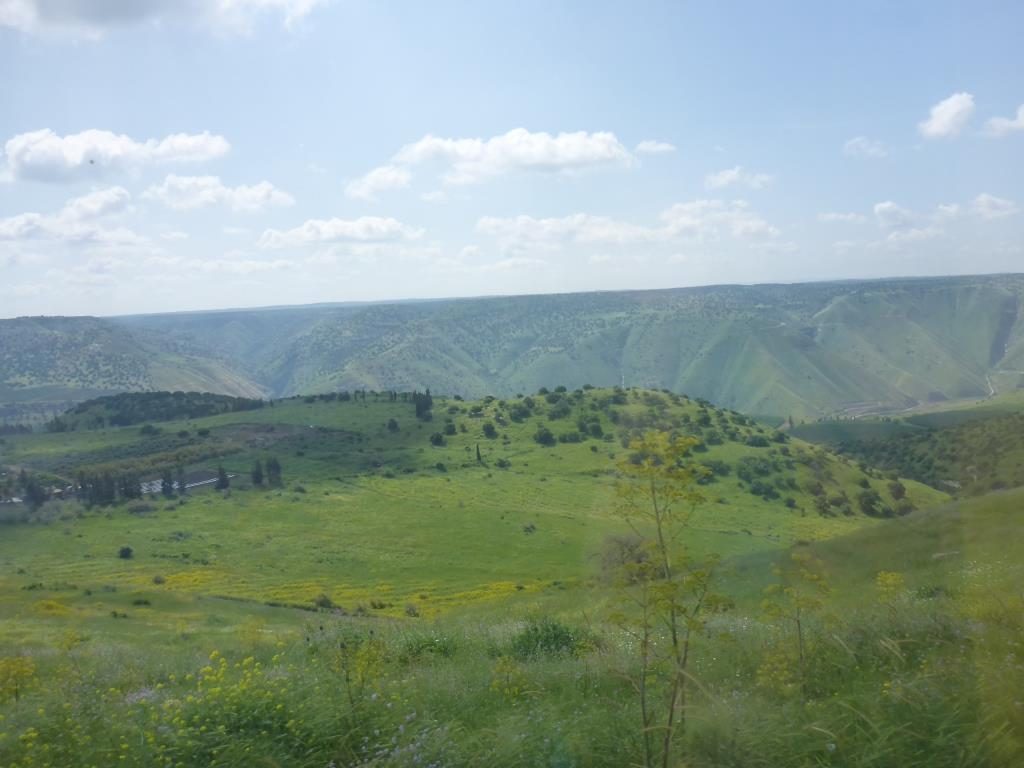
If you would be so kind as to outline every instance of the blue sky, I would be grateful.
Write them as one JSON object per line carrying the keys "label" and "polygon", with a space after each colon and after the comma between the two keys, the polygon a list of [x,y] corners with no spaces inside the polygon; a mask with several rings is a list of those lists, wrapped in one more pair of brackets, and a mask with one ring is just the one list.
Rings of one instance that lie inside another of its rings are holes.
{"label": "blue sky", "polygon": [[1024,270],[1024,45],[1024,6],[1018,3],[606,2],[429,3],[328,0],[0,0],[0,314],[108,314],[318,302]]}

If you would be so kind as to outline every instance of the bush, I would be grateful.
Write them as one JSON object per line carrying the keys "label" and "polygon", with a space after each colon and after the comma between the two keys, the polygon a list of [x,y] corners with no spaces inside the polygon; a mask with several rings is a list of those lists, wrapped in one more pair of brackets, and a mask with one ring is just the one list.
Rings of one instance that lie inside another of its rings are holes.
{"label": "bush", "polygon": [[118,557],[121,559],[132,559],[134,555],[133,547],[127,546],[122,546],[118,552]]}
{"label": "bush", "polygon": [[510,645],[510,655],[522,660],[544,656],[578,656],[583,646],[582,633],[569,627],[554,619],[546,617],[539,620],[533,620],[522,630],[511,638]]}
{"label": "bush", "polygon": [[550,446],[555,445],[556,439],[553,433],[547,427],[541,426],[534,435],[534,440],[541,445]]}
{"label": "bush", "polygon": [[438,432],[434,432],[430,437],[430,442],[432,446],[439,447],[444,446],[446,442],[444,435]]}

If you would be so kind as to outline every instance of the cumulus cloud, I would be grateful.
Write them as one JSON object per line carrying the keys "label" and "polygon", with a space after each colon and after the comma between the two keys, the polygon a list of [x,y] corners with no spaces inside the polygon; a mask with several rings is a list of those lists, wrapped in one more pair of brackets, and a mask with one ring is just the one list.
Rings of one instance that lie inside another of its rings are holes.
{"label": "cumulus cloud", "polygon": [[879,158],[886,157],[888,153],[884,144],[879,141],[869,139],[863,136],[857,136],[846,141],[843,146],[843,154],[850,156],[856,156],[870,158]]}
{"label": "cumulus cloud", "polygon": [[1014,215],[1018,212],[1018,207],[1013,201],[997,197],[987,193],[981,193],[972,201],[971,209],[974,214],[986,220],[998,219]]}
{"label": "cumulus cloud", "polygon": [[351,182],[346,186],[345,193],[347,197],[372,201],[377,200],[379,193],[394,189],[404,188],[409,185],[412,175],[410,171],[406,168],[394,165],[384,165],[374,169],[365,175]]}
{"label": "cumulus cloud", "polygon": [[862,222],[866,219],[863,215],[852,212],[827,212],[818,214],[819,221],[830,223],[840,222],[847,223],[853,223]]}
{"label": "cumulus cloud", "polygon": [[120,245],[141,243],[143,239],[128,229],[121,227],[107,227],[101,220],[126,210],[130,198],[129,193],[120,186],[97,190],[69,200],[60,211],[54,214],[44,214],[28,212],[0,219],[0,242],[57,241],[72,243]]}
{"label": "cumulus cloud", "polygon": [[108,0],[0,0],[0,27],[10,27],[27,33],[62,34],[97,39],[110,29],[144,22],[167,21],[183,21],[220,30],[241,33],[249,32],[260,19],[271,17],[280,19],[287,28],[292,26],[327,0],[125,0],[119,3]]}
{"label": "cumulus cloud", "polygon": [[922,136],[930,139],[952,137],[957,136],[967,124],[971,117],[975,108],[973,95],[966,92],[960,92],[954,94],[933,106],[927,119],[918,124],[918,129]]}
{"label": "cumulus cloud", "polygon": [[711,189],[723,188],[733,185],[739,185],[754,189],[761,189],[772,181],[772,176],[762,173],[755,173],[747,171],[741,166],[734,167],[709,174],[705,177],[705,186]]}
{"label": "cumulus cloud", "polygon": [[442,165],[441,178],[446,185],[467,185],[479,183],[488,178],[515,172],[567,173],[600,167],[629,166],[635,158],[613,133],[583,131],[553,134],[518,128],[490,138],[447,138],[428,135],[401,148],[387,164],[378,167],[347,185],[346,194],[350,197],[372,200],[385,190],[407,187],[412,179],[412,168],[428,164]]}
{"label": "cumulus cloud", "polygon": [[179,210],[190,210],[210,205],[223,204],[235,211],[255,212],[271,206],[286,206],[294,204],[295,199],[266,180],[250,186],[242,185],[234,187],[225,186],[218,176],[181,176],[170,174],[161,184],[149,187],[143,194],[144,198],[159,201],[172,208]]}
{"label": "cumulus cloud", "polygon": [[639,154],[662,154],[676,152],[676,147],[671,143],[655,140],[643,140],[637,144],[634,151]]}
{"label": "cumulus cloud", "polygon": [[687,236],[705,239],[718,239],[725,234],[740,239],[778,236],[779,230],[757,214],[751,211],[748,204],[741,200],[728,201],[703,199],[674,205],[660,215],[667,231],[673,236]]}
{"label": "cumulus cloud", "polygon": [[876,218],[879,224],[884,227],[890,229],[896,229],[909,227],[913,221],[913,213],[907,209],[902,207],[891,201],[885,201],[875,205],[873,209]]}
{"label": "cumulus cloud", "polygon": [[933,239],[943,234],[941,229],[934,227],[927,227],[923,228],[911,228],[898,230],[890,233],[886,239],[889,243],[898,245],[919,242]]}
{"label": "cumulus cloud", "polygon": [[602,216],[579,213],[564,217],[538,218],[523,215],[509,218],[483,217],[477,223],[477,232],[495,237],[507,248],[548,247],[563,244],[619,246],[676,242],[688,240],[713,241],[728,237],[740,240],[754,240],[777,237],[779,230],[750,209],[745,201],[697,200],[690,202],[677,204],[662,212],[659,226],[646,226]]}
{"label": "cumulus cloud", "polygon": [[195,134],[173,134],[160,139],[137,141],[126,135],[93,129],[61,137],[48,128],[16,135],[5,142],[4,151],[8,170],[12,178],[48,182],[68,182],[97,177],[109,172],[129,169],[156,163],[190,163],[206,161],[223,156],[231,149],[225,137],[206,132]]}
{"label": "cumulus cloud", "polygon": [[986,124],[986,131],[990,136],[1001,137],[1017,131],[1024,131],[1024,103],[1017,108],[1016,116],[1012,118],[998,117],[994,117],[988,120]]}
{"label": "cumulus cloud", "polygon": [[313,243],[332,242],[376,242],[415,239],[422,235],[422,230],[410,227],[393,218],[387,218],[367,216],[352,220],[334,218],[323,220],[314,219],[308,220],[298,227],[288,230],[267,229],[262,235],[258,243],[261,248],[278,248],[297,247]]}

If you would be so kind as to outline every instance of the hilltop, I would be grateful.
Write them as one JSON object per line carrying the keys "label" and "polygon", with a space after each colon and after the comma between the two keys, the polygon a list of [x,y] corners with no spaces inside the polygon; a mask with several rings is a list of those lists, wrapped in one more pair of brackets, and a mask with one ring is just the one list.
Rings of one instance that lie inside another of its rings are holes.
{"label": "hilltop", "polygon": [[[55,321],[28,319],[0,322],[0,370],[1,402],[43,398],[53,385],[69,400],[87,399],[99,390],[196,389],[252,397],[365,388],[403,390],[426,387],[467,397],[508,396],[560,380],[572,389],[584,384],[642,386],[688,392],[730,408],[775,419],[813,420],[825,415],[904,409],[923,403],[978,397],[1015,389],[1024,383],[1024,276],[1008,275],[781,285],[739,286],[228,311],[63,320],[69,339],[81,339],[77,324],[103,328],[86,361],[80,341],[64,343],[43,362],[18,350],[48,348]],[[125,346],[130,348],[125,364],[99,368],[90,362]]]}

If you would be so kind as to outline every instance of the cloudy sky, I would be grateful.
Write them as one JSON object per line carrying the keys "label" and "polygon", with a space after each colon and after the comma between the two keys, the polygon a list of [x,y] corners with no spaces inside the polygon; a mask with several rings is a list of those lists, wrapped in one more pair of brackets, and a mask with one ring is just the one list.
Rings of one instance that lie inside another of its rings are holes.
{"label": "cloudy sky", "polygon": [[0,0],[0,318],[26,314],[107,314],[340,301],[1024,270],[1024,6],[1018,2],[582,2],[391,2],[351,0]]}

